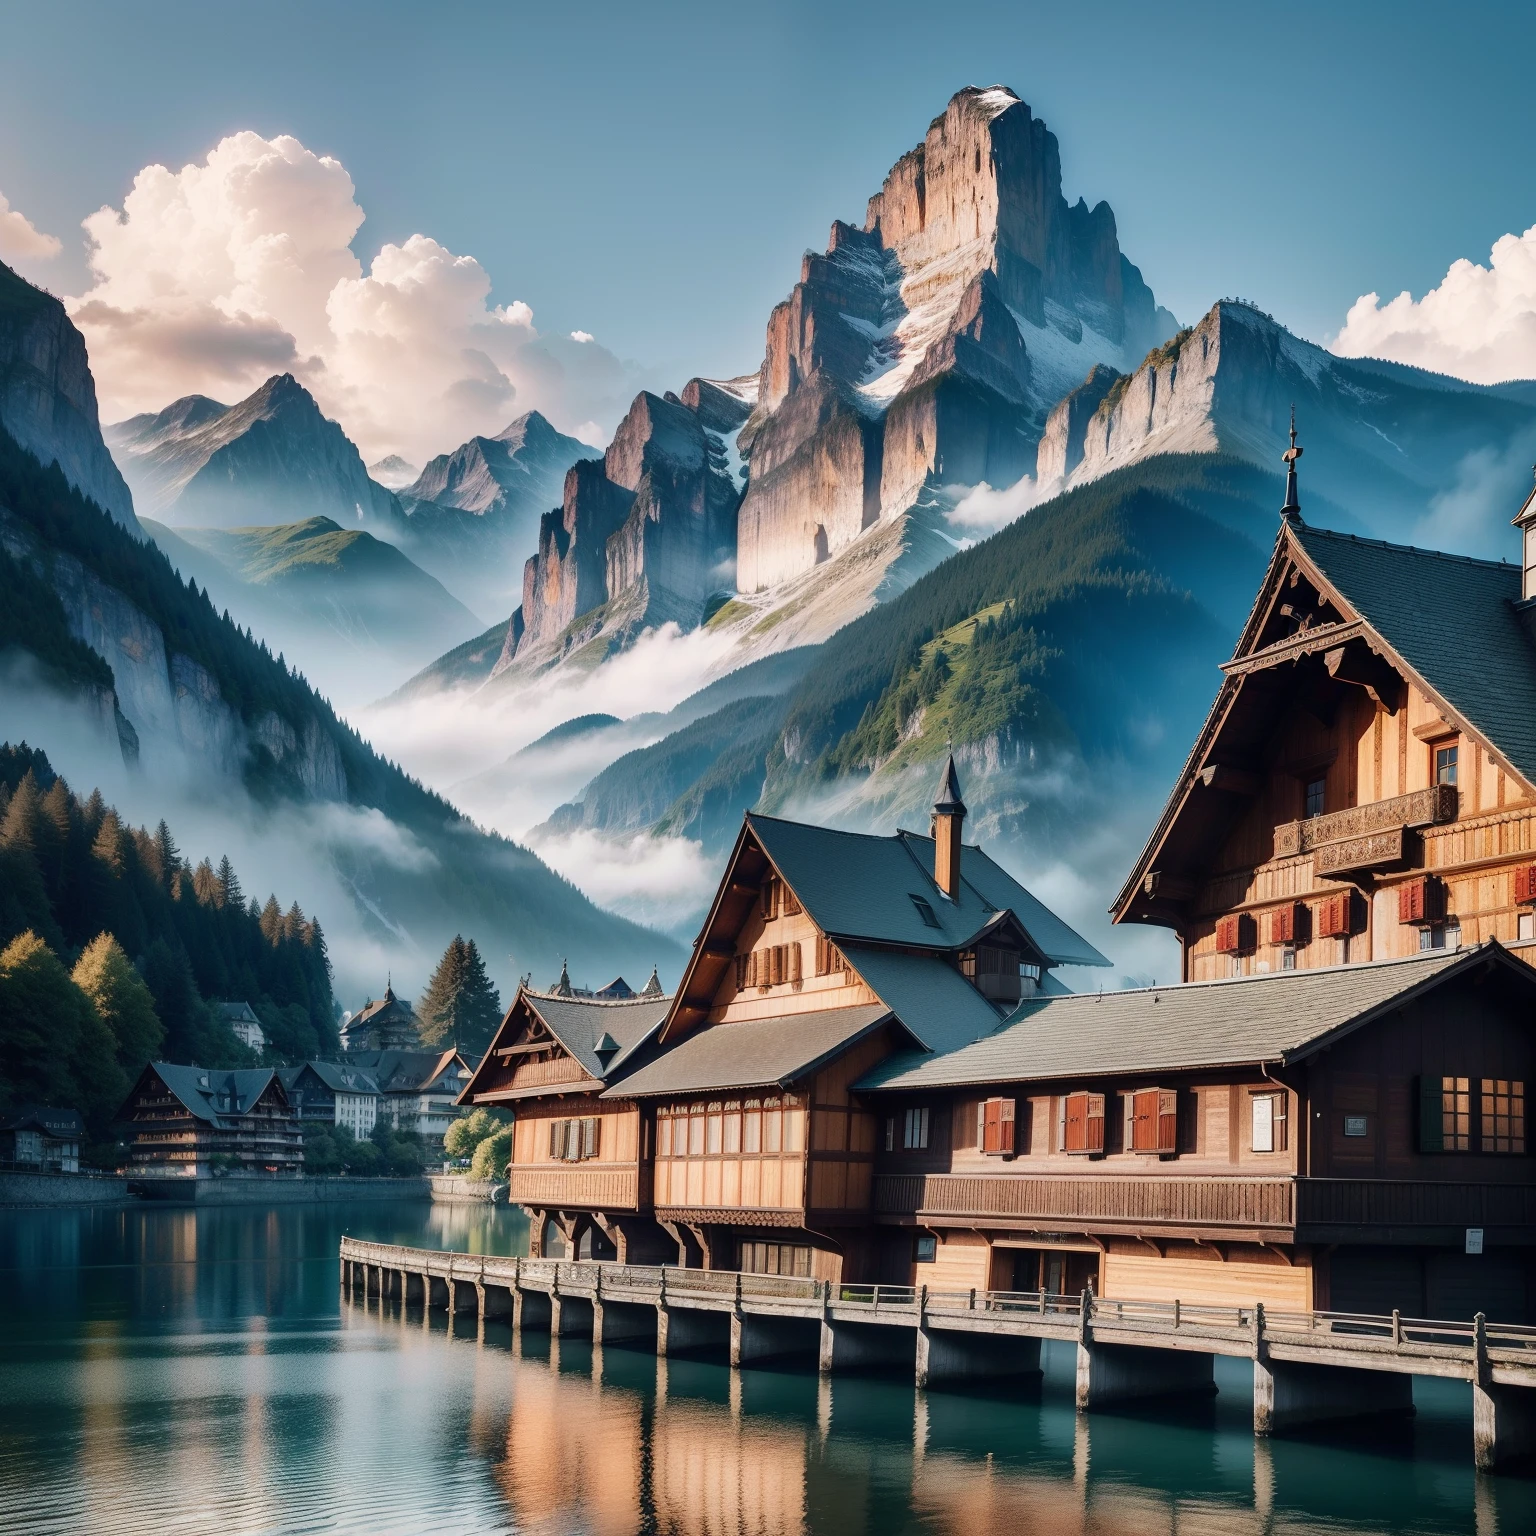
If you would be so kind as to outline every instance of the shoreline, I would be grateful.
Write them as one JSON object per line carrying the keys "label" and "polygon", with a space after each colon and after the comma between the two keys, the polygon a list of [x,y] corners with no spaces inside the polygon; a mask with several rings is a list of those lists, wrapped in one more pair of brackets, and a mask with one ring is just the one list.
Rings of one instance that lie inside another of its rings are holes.
{"label": "shoreline", "polygon": [[108,1174],[0,1170],[0,1209],[45,1209],[88,1206],[108,1208],[141,1207],[153,1205],[210,1206],[281,1204],[328,1204],[360,1200],[421,1200],[439,1203],[506,1205],[506,1184],[447,1175],[427,1175],[403,1178],[348,1176],[264,1180],[234,1176],[201,1179],[133,1178]]}

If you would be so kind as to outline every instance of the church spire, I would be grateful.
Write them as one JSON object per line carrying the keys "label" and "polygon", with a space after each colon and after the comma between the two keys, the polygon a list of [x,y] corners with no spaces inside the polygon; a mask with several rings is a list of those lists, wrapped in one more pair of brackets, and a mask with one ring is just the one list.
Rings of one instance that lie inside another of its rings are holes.
{"label": "church spire", "polygon": [[1302,520],[1298,492],[1296,465],[1304,450],[1297,443],[1294,403],[1291,408],[1289,437],[1291,445],[1281,458],[1287,466],[1287,475],[1285,501],[1280,514],[1285,521],[1299,524]]}

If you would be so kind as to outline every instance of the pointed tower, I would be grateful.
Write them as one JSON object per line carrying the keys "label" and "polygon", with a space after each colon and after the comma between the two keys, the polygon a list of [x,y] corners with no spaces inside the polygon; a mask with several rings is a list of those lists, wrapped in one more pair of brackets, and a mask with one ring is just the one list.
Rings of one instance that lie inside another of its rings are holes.
{"label": "pointed tower", "polygon": [[563,959],[561,974],[552,991],[552,995],[564,997],[573,997],[573,990],[568,973],[568,963]]}
{"label": "pointed tower", "polygon": [[1290,446],[1281,459],[1287,466],[1287,475],[1285,501],[1280,514],[1286,521],[1298,524],[1302,523],[1301,510],[1298,497],[1297,462],[1304,451],[1297,443],[1294,404],[1291,409],[1289,438]]}
{"label": "pointed tower", "polygon": [[659,978],[657,967],[653,965],[653,970],[649,979],[639,995],[643,997],[661,997],[663,993]]}
{"label": "pointed tower", "polygon": [[941,891],[952,901],[957,896],[960,882],[962,826],[967,810],[962,800],[952,752],[948,757],[939,796],[932,809],[932,831],[935,847],[935,863],[934,878]]}

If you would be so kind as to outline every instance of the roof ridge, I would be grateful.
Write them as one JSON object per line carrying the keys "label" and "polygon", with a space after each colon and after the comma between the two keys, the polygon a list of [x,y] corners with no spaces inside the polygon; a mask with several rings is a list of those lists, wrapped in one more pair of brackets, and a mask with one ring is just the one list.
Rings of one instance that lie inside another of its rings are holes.
{"label": "roof ridge", "polygon": [[1516,562],[1466,555],[1353,534],[1307,524],[1295,531],[1298,536],[1313,534],[1340,541],[1468,564],[1498,569],[1519,571],[1520,567]]}
{"label": "roof ridge", "polygon": [[1397,966],[1426,964],[1432,960],[1447,963],[1486,950],[1493,941],[1486,940],[1475,944],[1459,945],[1455,949],[1435,950],[1377,960],[1257,973],[1241,976],[1124,988],[1095,992],[1070,992],[1032,999],[1019,1005],[1014,1017],[1022,1016],[1024,1010],[1072,1000],[1095,1000],[1106,997],[1119,998],[1150,994],[1182,994],[1199,990],[1265,982],[1293,981],[1299,978],[1342,973],[1357,974]]}
{"label": "roof ridge", "polygon": [[646,995],[639,993],[627,998],[603,998],[555,992],[542,992],[526,987],[522,989],[526,997],[602,1007],[619,1007],[655,1004],[670,1001],[674,994]]}

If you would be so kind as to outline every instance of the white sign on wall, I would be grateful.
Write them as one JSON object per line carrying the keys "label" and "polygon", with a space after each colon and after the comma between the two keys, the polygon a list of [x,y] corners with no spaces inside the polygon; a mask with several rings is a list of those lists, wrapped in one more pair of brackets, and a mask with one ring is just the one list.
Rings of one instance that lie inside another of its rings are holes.
{"label": "white sign on wall", "polygon": [[1468,1228],[1465,1232],[1465,1253],[1471,1255],[1481,1255],[1484,1250],[1484,1233],[1482,1228]]}

